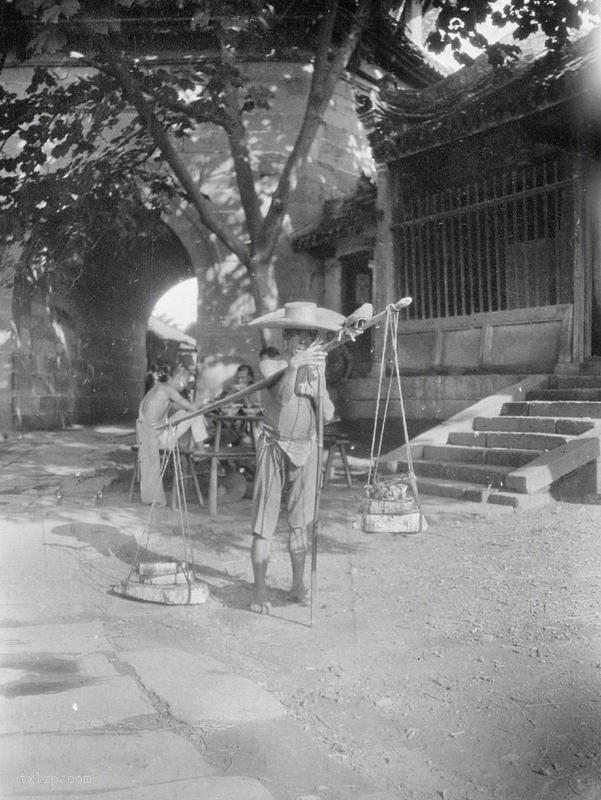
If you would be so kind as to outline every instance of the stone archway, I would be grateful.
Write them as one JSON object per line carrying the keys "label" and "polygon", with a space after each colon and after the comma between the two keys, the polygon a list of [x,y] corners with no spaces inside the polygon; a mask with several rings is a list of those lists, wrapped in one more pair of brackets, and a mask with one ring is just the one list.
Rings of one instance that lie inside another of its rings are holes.
{"label": "stone archway", "polygon": [[148,321],[146,339],[146,348],[147,366],[149,370],[182,365],[195,372],[196,360],[196,339],[194,335],[197,317],[197,295],[198,283],[195,277],[178,281],[165,292],[154,306]]}
{"label": "stone archway", "polygon": [[106,254],[98,253],[83,289],[87,299],[86,328],[88,358],[92,361],[95,378],[94,392],[80,401],[84,417],[75,420],[81,422],[131,421],[136,418],[138,406],[144,390],[144,376],[147,368],[146,345],[148,319],[155,304],[162,294],[179,281],[195,275],[186,249],[171,228],[156,216],[148,219],[144,248],[135,252],[119,253],[107,270]]}
{"label": "stone archway", "polygon": [[156,217],[146,219],[148,228],[129,250],[117,248],[109,237],[86,260],[85,268],[75,281],[59,268],[36,283],[16,279],[4,306],[5,328],[13,334],[2,339],[1,383],[9,389],[0,420],[1,430],[59,428],[74,424],[94,424],[102,422],[130,422],[134,420],[143,391],[146,368],[146,333],[148,318],[157,299],[171,286],[183,278],[195,276],[187,251],[170,227]]}

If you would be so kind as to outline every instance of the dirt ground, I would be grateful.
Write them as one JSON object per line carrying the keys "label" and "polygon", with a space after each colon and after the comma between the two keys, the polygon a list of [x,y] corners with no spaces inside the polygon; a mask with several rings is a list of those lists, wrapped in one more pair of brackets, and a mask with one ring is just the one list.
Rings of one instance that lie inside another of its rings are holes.
{"label": "dirt ground", "polygon": [[[308,628],[308,610],[287,605],[284,593],[290,578],[284,526],[275,544],[270,570],[274,609],[269,619],[246,612],[250,594],[246,500],[216,521],[199,517],[194,530],[195,559],[213,589],[208,608],[177,609],[167,622],[161,610],[152,618],[132,620],[138,634],[154,640],[186,637],[186,648],[207,651],[271,689],[301,723],[331,754],[401,798],[481,800],[561,799],[570,797],[601,798],[601,665],[599,591],[601,587],[601,507],[557,505],[531,512],[483,512],[479,506],[426,504],[430,527],[423,535],[363,534],[355,525],[360,491],[331,488],[324,497],[318,564],[318,606],[314,628]],[[149,541],[160,552],[172,552],[179,534],[174,527]]]}
{"label": "dirt ground", "polygon": [[[174,644],[191,653],[206,652],[271,690],[327,753],[402,800],[556,800],[601,798],[601,533],[601,507],[559,504],[524,512],[424,499],[429,531],[418,535],[364,534],[355,526],[362,481],[356,476],[356,490],[343,488],[339,479],[325,491],[318,559],[318,605],[314,627],[308,627],[309,610],[285,603],[290,574],[284,523],[274,545],[269,574],[273,605],[271,617],[250,614],[249,499],[223,509],[217,520],[196,511],[191,515],[195,564],[212,589],[206,606],[172,608],[126,602],[105,623],[116,644]],[[148,512],[137,503],[128,504],[126,471],[106,489],[93,522],[68,523],[51,533],[72,538],[74,557],[80,559],[81,579],[100,594],[127,573]],[[177,522],[168,512],[159,512],[148,543],[149,551],[179,557],[182,545]],[[226,748],[211,753],[242,775],[246,754]],[[281,800],[298,800],[291,781]],[[315,798],[345,797],[322,788]],[[70,508],[92,500],[73,498]]]}

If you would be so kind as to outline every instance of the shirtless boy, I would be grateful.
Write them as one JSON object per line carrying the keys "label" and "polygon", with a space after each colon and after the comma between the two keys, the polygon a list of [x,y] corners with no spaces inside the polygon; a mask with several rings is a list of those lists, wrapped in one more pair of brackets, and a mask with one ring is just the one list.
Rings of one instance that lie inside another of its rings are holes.
{"label": "shirtless boy", "polygon": [[[199,416],[181,423],[177,422],[178,418],[200,406],[182,397],[181,393],[186,387],[191,375],[185,368],[179,367],[166,382],[158,382],[147,392],[140,405],[136,426],[139,452],[141,497],[143,503],[151,503],[156,500],[159,505],[165,505],[164,491],[160,479],[160,449],[173,449],[177,440],[190,429],[195,443],[201,444],[208,436],[203,416]],[[171,423],[167,429],[159,430],[167,422]],[[179,409],[169,417],[169,411],[173,408]]]}

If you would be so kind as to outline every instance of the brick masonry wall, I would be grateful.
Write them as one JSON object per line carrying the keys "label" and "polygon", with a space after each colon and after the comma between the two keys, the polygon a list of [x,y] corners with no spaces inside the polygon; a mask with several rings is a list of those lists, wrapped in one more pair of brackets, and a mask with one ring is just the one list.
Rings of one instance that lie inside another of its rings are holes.
{"label": "brick masonry wall", "polygon": [[[224,356],[226,365],[234,359],[255,365],[260,344],[258,332],[239,324],[255,314],[243,268],[221,246],[208,240],[199,227],[195,212],[184,204],[171,209],[164,218],[185,248],[186,259],[173,259],[169,247],[156,252],[152,264],[142,263],[142,272],[132,278],[135,268],[117,252],[110,252],[95,267],[100,285],[40,287],[23,286],[0,294],[0,430],[62,427],[66,425],[134,420],[142,391],[145,368],[145,334],[149,313],[160,294],[179,280],[195,273],[199,279],[199,351]],[[275,261],[282,302],[299,298],[324,300],[324,278],[319,264],[307,254],[294,254],[289,246],[290,236],[318,221],[324,200],[351,192],[361,171],[374,172],[369,147],[355,112],[352,85],[341,81],[291,199]],[[278,85],[275,106],[270,115],[258,110],[249,119],[249,132],[262,204],[266,207],[284,159],[300,125],[310,75],[301,64],[249,64],[248,69],[259,82]],[[201,183],[202,190],[213,199],[229,223],[244,237],[241,211],[234,201],[234,177],[227,145],[218,129],[203,127],[197,135],[177,144],[185,161]],[[26,86],[32,72],[28,70],[10,70],[11,88]],[[141,263],[149,255],[140,253]]]}
{"label": "brick masonry wall", "polygon": [[62,427],[73,422],[74,401],[77,381],[72,365],[78,350],[79,333],[73,298],[53,296],[51,301],[47,286],[34,287],[24,283],[14,287],[14,321],[16,329],[15,344],[12,357],[13,406],[12,411],[14,424],[17,429]]}
{"label": "brick masonry wall", "polygon": [[73,424],[96,424],[102,422],[130,422],[135,418],[142,393],[145,368],[145,324],[127,321],[100,326],[78,307],[77,293],[53,298],[53,306],[48,305],[43,291],[33,291],[31,300],[16,317],[18,333],[12,355],[12,409],[4,411],[12,416],[12,426],[17,429],[57,429]]}

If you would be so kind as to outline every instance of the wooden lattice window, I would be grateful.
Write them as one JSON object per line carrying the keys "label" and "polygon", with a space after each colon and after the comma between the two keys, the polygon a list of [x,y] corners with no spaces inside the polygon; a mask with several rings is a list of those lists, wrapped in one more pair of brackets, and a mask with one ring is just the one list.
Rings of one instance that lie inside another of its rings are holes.
{"label": "wooden lattice window", "polygon": [[483,180],[428,195],[414,195],[409,186],[400,181],[393,221],[398,296],[411,295],[414,299],[409,318],[424,319],[572,302],[571,243],[573,236],[573,174],[568,161],[546,160],[492,175]]}

